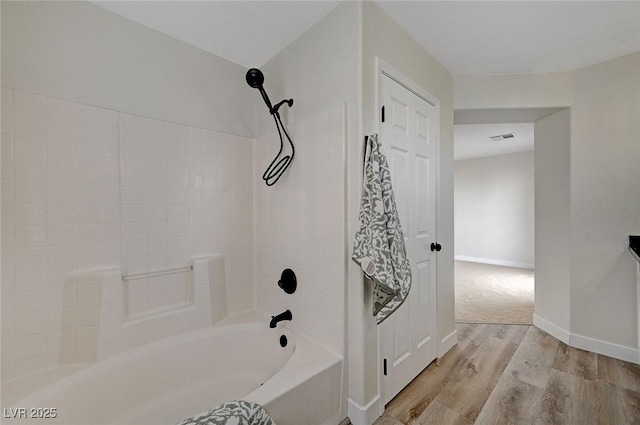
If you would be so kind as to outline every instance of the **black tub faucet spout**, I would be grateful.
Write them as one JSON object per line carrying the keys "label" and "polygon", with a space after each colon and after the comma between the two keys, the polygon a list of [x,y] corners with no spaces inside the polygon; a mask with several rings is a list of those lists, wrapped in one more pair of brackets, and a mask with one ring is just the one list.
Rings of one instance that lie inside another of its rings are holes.
{"label": "black tub faucet spout", "polygon": [[269,325],[270,328],[275,328],[278,322],[288,320],[286,321],[291,321],[292,319],[292,315],[291,311],[287,309],[286,311],[276,316],[272,316],[272,318]]}

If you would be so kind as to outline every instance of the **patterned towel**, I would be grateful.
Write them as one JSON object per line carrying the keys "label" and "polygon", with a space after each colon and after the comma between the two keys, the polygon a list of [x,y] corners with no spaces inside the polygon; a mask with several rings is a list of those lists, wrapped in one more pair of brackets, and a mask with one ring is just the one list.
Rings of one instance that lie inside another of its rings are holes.
{"label": "patterned towel", "polygon": [[361,266],[364,273],[373,283],[373,295],[374,299],[373,312],[378,324],[382,322],[402,304],[408,295],[411,284],[411,271],[409,261],[407,257],[403,234],[393,194],[390,173],[386,158],[380,149],[381,145],[376,134],[368,137],[365,151],[369,153],[365,159],[364,174],[364,185],[359,216],[360,229],[356,232],[352,258]]}
{"label": "patterned towel", "polygon": [[269,417],[265,410],[258,404],[242,400],[238,401],[230,401],[215,407],[208,411],[199,414],[191,418],[185,419],[176,425],[276,425]]}

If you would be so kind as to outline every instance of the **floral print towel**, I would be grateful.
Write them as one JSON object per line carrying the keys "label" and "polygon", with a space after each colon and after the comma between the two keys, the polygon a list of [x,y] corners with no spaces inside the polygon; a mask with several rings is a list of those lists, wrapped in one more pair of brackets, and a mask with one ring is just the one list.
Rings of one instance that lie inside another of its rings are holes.
{"label": "floral print towel", "polygon": [[265,410],[258,404],[242,400],[227,402],[217,406],[210,410],[199,414],[191,418],[183,420],[178,425],[276,425],[269,417]]}
{"label": "floral print towel", "polygon": [[364,185],[359,216],[359,228],[356,234],[352,257],[361,267],[366,277],[373,281],[373,313],[378,324],[382,322],[402,304],[408,295],[411,284],[411,271],[409,261],[407,257],[403,234],[394,198],[391,181],[391,176],[386,158],[381,151],[381,146],[377,134],[367,137],[365,151],[366,155],[364,167]]}

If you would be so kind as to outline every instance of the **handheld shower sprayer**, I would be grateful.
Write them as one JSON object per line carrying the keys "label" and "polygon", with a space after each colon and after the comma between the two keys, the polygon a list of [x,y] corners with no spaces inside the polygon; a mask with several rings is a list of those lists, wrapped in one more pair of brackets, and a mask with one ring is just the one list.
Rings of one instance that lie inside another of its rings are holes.
{"label": "handheld shower sprayer", "polygon": [[265,91],[263,87],[264,79],[264,75],[259,69],[253,68],[247,72],[246,77],[247,82],[250,87],[258,89],[269,110],[272,115],[273,113],[273,107],[268,96]]}
{"label": "handheld shower sprayer", "polygon": [[[264,75],[259,69],[254,68],[247,70],[246,81],[250,87],[258,89],[264,101],[268,108],[270,113],[274,118],[275,123],[280,139],[280,150],[263,174],[262,178],[265,182],[267,186],[271,186],[276,183],[289,166],[293,159],[295,152],[294,146],[283,124],[278,111],[281,106],[286,103],[290,108],[293,104],[293,99],[285,99],[273,106],[263,86],[264,80]],[[291,148],[291,154],[283,156],[284,146],[283,134],[287,139]]]}
{"label": "handheld shower sprayer", "polygon": [[246,80],[249,86],[253,88],[262,88],[264,81],[264,75],[258,68],[253,68],[248,70],[246,76]]}

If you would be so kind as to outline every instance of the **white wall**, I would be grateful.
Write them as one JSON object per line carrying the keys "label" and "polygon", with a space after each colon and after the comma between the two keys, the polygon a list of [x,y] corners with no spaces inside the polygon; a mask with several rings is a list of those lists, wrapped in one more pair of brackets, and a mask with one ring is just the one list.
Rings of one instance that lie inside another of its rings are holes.
{"label": "white wall", "polygon": [[[363,42],[362,75],[363,128],[366,134],[377,131],[376,121],[379,117],[375,97],[375,58],[379,57],[438,98],[440,102],[440,159],[438,221],[438,241],[444,246],[437,259],[438,275],[438,338],[443,339],[455,332],[453,284],[453,98],[452,76],[436,60],[425,51],[400,27],[373,2],[363,2],[362,7]],[[349,310],[350,416],[354,424],[358,425],[379,414],[378,381],[380,370],[377,353],[377,329],[371,311],[369,288],[363,283],[361,269],[351,261],[348,266],[349,278]],[[362,180],[362,153],[363,139],[349,146],[349,244],[351,248],[357,226]]]}
{"label": "white wall", "polygon": [[638,347],[636,289],[634,275],[634,261],[627,249],[629,235],[640,233],[640,52],[583,69],[574,73],[573,90],[571,160],[571,327],[573,333],[629,347]]}
{"label": "white wall", "polygon": [[37,1],[32,2],[2,1],[2,85],[24,91],[181,124],[246,136],[254,136],[254,110],[246,108],[253,102],[253,93],[244,80],[244,67],[235,64],[84,1],[59,2]]}
{"label": "white wall", "polygon": [[565,109],[535,122],[535,151],[535,256],[536,260],[535,279],[535,312],[534,321],[537,325],[540,320],[553,324],[560,332],[553,334],[568,343],[570,290],[570,177],[570,147],[571,135],[570,109]]}
{"label": "white wall", "polygon": [[572,92],[571,87],[572,73],[568,72],[552,73],[492,76],[454,76],[454,109],[528,108],[566,107],[572,103]]}
{"label": "white wall", "polygon": [[[542,302],[540,310],[536,307],[537,324],[573,345],[627,360],[637,361],[637,310],[633,260],[627,250],[628,235],[638,233],[640,211],[638,151],[640,85],[640,52],[568,73],[532,76],[456,77],[456,109],[480,108],[570,106],[570,146],[553,146],[552,142],[566,143],[568,119],[557,115],[555,123],[548,122],[548,130],[562,132],[551,136],[547,152],[543,153],[551,167],[566,167],[539,170],[557,176],[556,182],[546,181],[547,185],[556,184],[555,192],[544,194],[549,202],[537,203],[536,220],[542,213],[549,226],[536,226],[536,241],[539,246],[542,237],[548,244],[550,239],[538,233],[539,229],[553,230],[557,237],[569,238],[569,242],[562,245],[569,250],[552,258],[536,255],[536,270],[546,268],[549,279],[553,279],[554,290],[547,292],[543,286],[536,289],[536,304]],[[568,215],[566,203],[554,208],[553,198],[569,199]],[[539,171],[538,150],[536,145],[536,175]],[[552,159],[556,147],[560,156]],[[570,172],[566,172],[568,155]],[[536,197],[543,194],[537,187]]]}
{"label": "white wall", "polygon": [[[189,264],[194,256],[223,254],[229,289],[226,294],[230,314],[253,306],[253,253],[253,139],[228,133],[253,134],[253,92],[244,81],[244,69],[85,2],[2,2],[2,288],[2,379],[20,376],[56,365],[58,361],[90,361],[158,338],[212,323],[201,315],[168,316],[176,320],[152,320],[126,335],[99,326],[96,305],[83,309],[80,317],[69,306],[89,294],[75,286],[76,277],[100,271],[124,274]],[[185,274],[169,279],[142,279],[126,285],[128,311],[111,313],[133,316],[170,308],[187,301]],[[108,346],[97,354],[95,338],[98,333]],[[194,312],[200,303],[211,300],[193,300]],[[200,123],[207,129],[185,124]]]}
{"label": "white wall", "polygon": [[456,259],[517,267],[533,268],[534,264],[534,152],[523,152],[514,154],[509,154],[458,161],[454,162],[455,222],[455,251]]}

